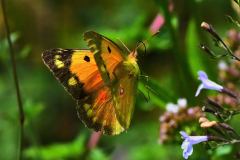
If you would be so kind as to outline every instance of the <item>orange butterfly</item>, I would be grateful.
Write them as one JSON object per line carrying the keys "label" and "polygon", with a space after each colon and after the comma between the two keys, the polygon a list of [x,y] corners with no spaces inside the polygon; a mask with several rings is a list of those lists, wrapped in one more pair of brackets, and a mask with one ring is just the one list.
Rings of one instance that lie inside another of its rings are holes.
{"label": "orange butterfly", "polygon": [[92,128],[96,131],[101,131],[106,134],[112,135],[116,135],[129,128],[130,123],[135,103],[135,98],[137,86],[137,83],[140,71],[137,62],[136,56],[137,54],[135,50],[127,55],[120,49],[118,45],[113,42],[109,39],[93,31],[84,32],[84,39],[88,44],[90,50],[74,49],[53,49],[43,52],[42,57],[44,62],[53,73],[56,78],[61,82],[64,87],[77,101],[77,110],[79,117],[87,127]]}

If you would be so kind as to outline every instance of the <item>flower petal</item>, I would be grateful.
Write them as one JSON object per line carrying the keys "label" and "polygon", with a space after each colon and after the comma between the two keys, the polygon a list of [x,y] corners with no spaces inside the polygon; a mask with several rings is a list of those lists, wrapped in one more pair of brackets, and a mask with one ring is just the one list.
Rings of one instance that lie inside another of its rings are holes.
{"label": "flower petal", "polygon": [[187,150],[185,152],[185,157],[183,158],[188,159],[189,156],[192,155],[193,151],[193,148],[191,144],[189,144]]}
{"label": "flower petal", "polygon": [[183,149],[183,156],[185,159],[189,159],[188,158],[193,152],[193,148],[191,143],[187,140],[185,140],[182,144],[181,148]]}
{"label": "flower petal", "polygon": [[189,136],[189,139],[188,139],[191,144],[196,144],[207,141],[208,140],[208,136]]}
{"label": "flower petal", "polygon": [[187,149],[189,144],[190,144],[189,141],[185,140],[184,140],[181,146],[181,147],[183,150]]}
{"label": "flower petal", "polygon": [[200,80],[207,79],[208,79],[208,78],[207,74],[203,71],[198,71],[198,75]]}
{"label": "flower petal", "polygon": [[200,92],[204,87],[204,85],[202,84],[200,84],[196,92],[195,97],[197,97],[200,93]]}
{"label": "flower petal", "polygon": [[218,69],[222,71],[226,71],[228,68],[228,66],[226,62],[221,60],[218,64]]}
{"label": "flower petal", "polygon": [[208,89],[220,91],[224,88],[222,86],[210,80],[205,80],[203,81],[202,82],[202,83],[204,87],[202,88]]}
{"label": "flower petal", "polygon": [[157,15],[152,23],[150,27],[150,31],[152,35],[156,34],[163,25],[165,22],[164,16],[159,13],[158,15],[157,13]]}
{"label": "flower petal", "polygon": [[185,98],[182,98],[178,99],[177,103],[179,107],[184,108],[187,106],[187,100]]}
{"label": "flower petal", "polygon": [[189,137],[187,133],[183,131],[180,131],[180,133],[183,139],[185,139]]}
{"label": "flower petal", "polygon": [[166,108],[168,112],[177,113],[179,111],[179,107],[175,104],[171,103],[168,103],[166,106]]}

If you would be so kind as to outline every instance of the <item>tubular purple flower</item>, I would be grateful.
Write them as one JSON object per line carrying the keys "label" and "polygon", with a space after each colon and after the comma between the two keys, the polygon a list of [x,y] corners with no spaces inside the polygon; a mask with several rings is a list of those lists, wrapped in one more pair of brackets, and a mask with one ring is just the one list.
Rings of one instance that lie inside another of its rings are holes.
{"label": "tubular purple flower", "polygon": [[199,95],[201,90],[204,89],[208,89],[213,90],[222,91],[223,87],[220,85],[208,79],[208,78],[207,74],[203,71],[199,71],[198,74],[199,78],[198,76],[199,81],[200,79],[202,83],[200,84],[196,92],[195,97]]}
{"label": "tubular purple flower", "polygon": [[208,141],[208,136],[189,136],[186,132],[182,131],[180,131],[180,133],[182,136],[182,137],[184,140],[181,146],[181,147],[183,150],[183,155],[184,159],[188,159],[188,158],[193,152],[193,145],[196,144],[203,142]]}

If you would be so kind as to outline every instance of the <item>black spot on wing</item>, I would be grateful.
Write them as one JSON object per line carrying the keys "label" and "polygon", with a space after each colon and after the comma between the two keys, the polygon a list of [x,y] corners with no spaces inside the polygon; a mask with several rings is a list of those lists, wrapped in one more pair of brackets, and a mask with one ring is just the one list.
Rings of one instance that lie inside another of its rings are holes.
{"label": "black spot on wing", "polygon": [[109,53],[111,53],[111,48],[108,46],[107,48]]}
{"label": "black spot on wing", "polygon": [[86,62],[90,62],[90,57],[89,56],[85,56],[84,59]]}

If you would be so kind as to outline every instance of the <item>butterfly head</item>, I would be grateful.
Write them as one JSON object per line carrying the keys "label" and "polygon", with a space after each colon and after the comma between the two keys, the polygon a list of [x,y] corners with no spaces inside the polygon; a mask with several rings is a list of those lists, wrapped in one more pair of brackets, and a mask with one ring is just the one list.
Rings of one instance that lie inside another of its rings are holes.
{"label": "butterfly head", "polygon": [[135,50],[131,52],[128,56],[126,61],[124,61],[124,65],[127,69],[129,72],[129,74],[135,77],[136,77],[138,76],[140,71],[137,63],[137,50]]}
{"label": "butterfly head", "polygon": [[137,48],[135,49],[131,52],[130,53],[128,56],[128,59],[131,59],[136,62],[137,61],[137,57],[138,53],[137,52]]}

